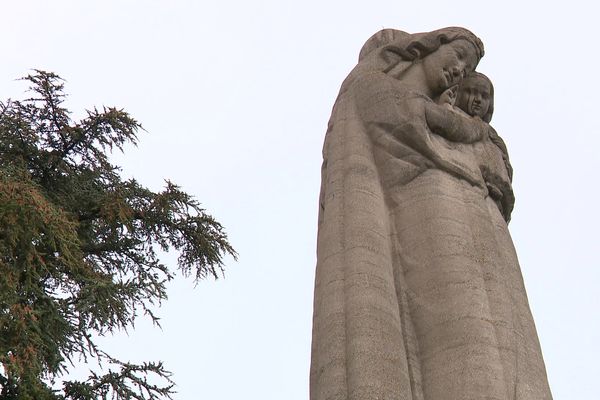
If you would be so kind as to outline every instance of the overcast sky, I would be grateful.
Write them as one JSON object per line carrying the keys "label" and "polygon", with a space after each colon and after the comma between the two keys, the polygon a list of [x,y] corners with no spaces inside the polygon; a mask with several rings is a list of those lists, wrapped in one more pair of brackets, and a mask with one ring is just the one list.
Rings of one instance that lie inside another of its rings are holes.
{"label": "overcast sky", "polygon": [[124,177],[134,177],[156,191],[168,177],[192,194],[227,228],[231,241],[241,256],[238,262],[228,259],[225,279],[201,282],[195,289],[191,280],[178,279],[170,288],[170,299],[161,307],[162,331],[141,320],[134,333],[102,340],[119,358],[137,361],[162,359],[175,376],[179,400],[214,399],[307,400],[317,213],[322,143],[331,109],[343,78],[354,66],[363,41],[383,27],[418,32],[454,25],[469,28],[483,40],[487,52],[477,69],[490,77],[495,85],[495,113],[492,124],[507,143],[514,169],[516,204],[510,228],[516,246],[555,399],[599,399],[600,349],[598,234],[600,76],[598,13],[593,1],[425,1],[273,0],[233,1],[21,0],[4,2],[0,16],[2,60],[0,67],[0,98],[23,98],[24,83],[14,80],[35,68],[56,72],[67,80],[68,106],[80,117],[86,108],[105,105],[123,107],[146,127],[138,146],[112,158],[123,167]]}

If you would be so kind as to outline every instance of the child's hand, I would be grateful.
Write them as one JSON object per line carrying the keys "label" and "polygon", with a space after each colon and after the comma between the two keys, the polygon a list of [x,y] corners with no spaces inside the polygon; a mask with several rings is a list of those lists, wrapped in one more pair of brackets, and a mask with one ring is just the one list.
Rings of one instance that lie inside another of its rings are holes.
{"label": "child's hand", "polygon": [[457,91],[458,87],[459,86],[455,85],[445,90],[439,97],[437,101],[437,104],[442,105],[448,104],[449,105],[454,105],[457,97]]}

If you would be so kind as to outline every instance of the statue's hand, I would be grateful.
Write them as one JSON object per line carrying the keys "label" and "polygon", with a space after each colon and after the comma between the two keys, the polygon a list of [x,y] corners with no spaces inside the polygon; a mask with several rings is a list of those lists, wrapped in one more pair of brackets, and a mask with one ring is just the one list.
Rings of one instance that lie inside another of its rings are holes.
{"label": "statue's hand", "polygon": [[436,102],[439,105],[448,105],[453,106],[455,103],[457,96],[458,85],[455,85],[445,90],[439,97]]}

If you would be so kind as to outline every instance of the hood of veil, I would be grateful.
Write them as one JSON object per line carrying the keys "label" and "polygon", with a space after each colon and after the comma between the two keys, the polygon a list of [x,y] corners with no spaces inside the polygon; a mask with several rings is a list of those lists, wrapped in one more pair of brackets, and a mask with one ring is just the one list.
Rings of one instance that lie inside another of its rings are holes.
{"label": "hood of veil", "polygon": [[376,33],[367,40],[360,51],[358,64],[350,76],[372,71],[388,72],[394,69],[397,73],[399,64],[405,64],[400,70],[406,69],[413,63],[436,51],[441,45],[462,39],[469,41],[475,48],[478,62],[484,54],[484,47],[482,41],[469,30],[459,27],[447,27],[435,31],[411,34],[400,30],[392,29],[384,29]]}

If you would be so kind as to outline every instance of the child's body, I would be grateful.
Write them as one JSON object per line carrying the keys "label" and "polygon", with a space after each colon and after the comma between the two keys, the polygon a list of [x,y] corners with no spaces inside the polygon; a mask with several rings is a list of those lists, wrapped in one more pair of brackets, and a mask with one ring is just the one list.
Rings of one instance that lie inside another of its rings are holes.
{"label": "child's body", "polygon": [[[503,141],[492,127],[488,125],[488,135],[473,145],[479,162],[481,172],[487,187],[490,196],[498,206],[504,218],[508,221],[514,204],[514,197],[511,186],[512,176],[512,168],[509,161],[506,147]],[[460,85],[449,88],[438,98],[437,103],[466,116],[480,119],[489,125],[493,112],[493,86],[490,80],[484,75],[478,72],[474,72],[461,81]]]}

